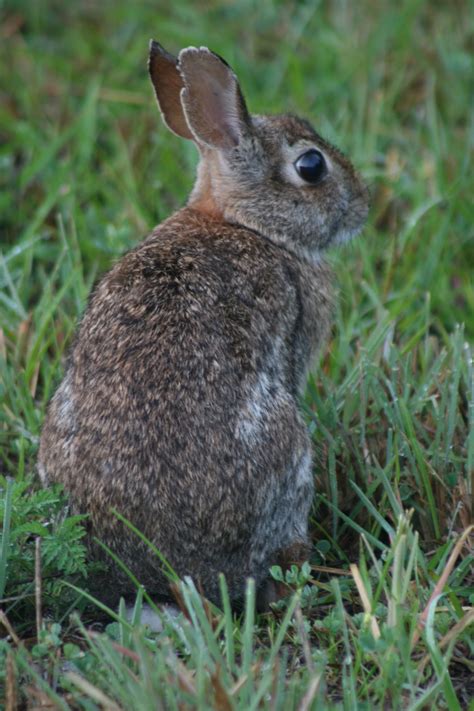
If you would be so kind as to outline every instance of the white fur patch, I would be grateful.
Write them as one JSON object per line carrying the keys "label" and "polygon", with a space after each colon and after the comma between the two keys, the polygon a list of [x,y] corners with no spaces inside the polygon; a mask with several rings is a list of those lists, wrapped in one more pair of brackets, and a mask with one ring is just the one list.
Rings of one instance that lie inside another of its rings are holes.
{"label": "white fur patch", "polygon": [[[296,488],[305,487],[312,487],[313,471],[311,451],[307,451],[302,457],[297,467],[295,479],[296,479]],[[308,518],[306,514],[305,516],[296,522],[297,535],[303,540],[307,537],[308,522]]]}
{"label": "white fur patch", "polygon": [[64,424],[71,427],[74,423],[74,410],[72,398],[72,386],[70,373],[67,373],[56,395],[57,409],[57,413],[60,424]]}
{"label": "white fur patch", "polygon": [[257,439],[265,413],[266,402],[268,398],[269,384],[269,380],[266,373],[261,373],[255,385],[240,412],[236,427],[236,436],[248,442],[252,442]]}
{"label": "white fur patch", "polygon": [[312,459],[311,452],[309,451],[303,455],[298,463],[296,470],[295,477],[295,483],[297,486],[304,485],[310,481],[312,477]]}
{"label": "white fur patch", "polygon": [[[144,603],[142,607],[140,619],[140,624],[148,627],[153,632],[158,633],[163,631],[163,618],[166,619],[167,617],[176,618],[180,615],[180,610],[175,606],[171,604],[163,604],[159,605],[161,616],[154,611],[147,603]],[[132,621],[134,607],[131,605],[126,605],[126,618],[128,622]]]}
{"label": "white fur patch", "polygon": [[48,480],[47,473],[45,469],[41,463],[38,463],[37,467],[37,471],[42,484],[46,486],[48,484]]}

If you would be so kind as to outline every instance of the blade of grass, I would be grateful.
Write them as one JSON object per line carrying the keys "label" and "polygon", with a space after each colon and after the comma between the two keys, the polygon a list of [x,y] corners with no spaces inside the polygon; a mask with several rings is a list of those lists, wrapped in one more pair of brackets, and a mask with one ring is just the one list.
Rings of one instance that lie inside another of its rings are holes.
{"label": "blade of grass", "polygon": [[7,579],[7,573],[10,550],[10,532],[13,498],[14,480],[8,477],[6,479],[6,486],[4,491],[3,514],[2,537],[0,547],[0,600],[4,597]]}

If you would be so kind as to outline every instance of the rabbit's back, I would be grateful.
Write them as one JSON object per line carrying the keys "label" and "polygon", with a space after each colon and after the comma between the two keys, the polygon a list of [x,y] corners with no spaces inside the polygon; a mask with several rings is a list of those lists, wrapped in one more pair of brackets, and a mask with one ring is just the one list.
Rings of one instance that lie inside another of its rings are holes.
{"label": "rabbit's back", "polygon": [[307,265],[256,233],[218,222],[186,208],[161,225],[144,243],[129,253],[106,275],[93,292],[69,358],[64,379],[50,405],[41,443],[39,464],[46,480],[65,483],[75,510],[89,513],[91,532],[108,544],[149,588],[164,589],[157,559],[108,512],[115,507],[156,545],[181,575],[192,574],[212,598],[216,595],[216,574],[226,572],[231,589],[247,575],[262,577],[272,552],[297,536],[300,525],[303,540],[312,491],[310,443],[295,400],[316,345],[322,342],[332,308],[328,267]]}

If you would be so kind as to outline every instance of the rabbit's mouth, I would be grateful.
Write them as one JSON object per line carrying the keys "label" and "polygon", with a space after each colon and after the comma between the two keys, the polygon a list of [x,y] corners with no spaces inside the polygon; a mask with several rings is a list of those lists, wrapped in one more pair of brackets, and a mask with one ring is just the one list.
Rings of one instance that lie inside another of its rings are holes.
{"label": "rabbit's mouth", "polygon": [[363,186],[363,189],[358,193],[350,198],[346,211],[338,217],[331,231],[331,236],[329,237],[327,246],[333,244],[338,245],[343,244],[349,241],[360,233],[366,221],[369,210],[369,196],[367,187]]}

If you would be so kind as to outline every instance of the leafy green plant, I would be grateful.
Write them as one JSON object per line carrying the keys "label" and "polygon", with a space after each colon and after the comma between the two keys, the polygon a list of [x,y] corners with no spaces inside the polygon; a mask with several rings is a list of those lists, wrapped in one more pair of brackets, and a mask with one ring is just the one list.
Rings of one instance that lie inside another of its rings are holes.
{"label": "leafy green plant", "polygon": [[0,604],[11,619],[34,619],[35,594],[36,538],[40,540],[41,581],[44,608],[52,615],[64,614],[77,597],[70,594],[64,584],[67,578],[81,580],[87,575],[85,547],[82,542],[85,532],[82,524],[85,516],[68,516],[66,501],[59,488],[32,490],[30,482],[26,481],[0,481],[0,519],[4,521],[0,560],[4,583]]}

